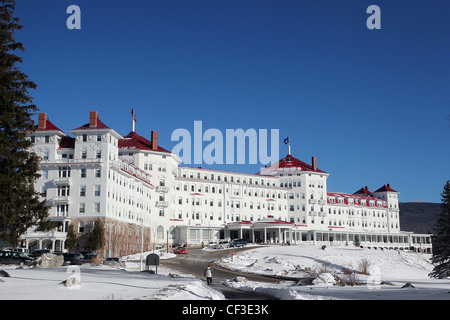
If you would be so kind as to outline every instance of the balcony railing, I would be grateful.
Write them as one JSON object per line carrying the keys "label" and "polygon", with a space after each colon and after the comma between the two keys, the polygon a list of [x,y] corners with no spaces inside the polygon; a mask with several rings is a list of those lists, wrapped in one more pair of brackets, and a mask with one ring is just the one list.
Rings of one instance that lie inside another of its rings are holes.
{"label": "balcony railing", "polygon": [[159,193],[167,193],[169,190],[169,188],[164,186],[157,186],[156,188],[156,192]]}
{"label": "balcony railing", "polygon": [[54,231],[42,232],[37,231],[33,231],[31,232],[27,232],[21,237],[30,239],[35,238],[39,239],[44,238],[57,239],[55,238],[62,239],[66,238],[67,234],[67,232]]}
{"label": "balcony railing", "polygon": [[69,196],[57,196],[52,199],[54,203],[64,204],[68,204],[69,202]]}
{"label": "balcony railing", "polygon": [[69,184],[70,182],[70,177],[58,177],[54,179],[53,178],[53,183],[56,185],[62,185]]}
{"label": "balcony railing", "polygon": [[155,206],[159,208],[164,208],[168,207],[168,201],[156,201]]}

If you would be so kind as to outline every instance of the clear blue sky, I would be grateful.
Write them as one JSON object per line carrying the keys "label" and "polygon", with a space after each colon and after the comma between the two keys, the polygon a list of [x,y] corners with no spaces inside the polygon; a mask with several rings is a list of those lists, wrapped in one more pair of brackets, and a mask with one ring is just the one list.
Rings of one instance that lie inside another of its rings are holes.
{"label": "clear blue sky", "polygon": [[[280,158],[288,153],[282,139],[290,135],[293,156],[308,163],[316,155],[319,168],[329,173],[328,191],[351,193],[366,185],[373,191],[388,182],[400,193],[400,200],[439,202],[444,182],[450,178],[450,84],[450,26],[448,21],[450,1],[362,0],[185,0],[181,1],[103,0],[20,0],[16,6],[16,14],[25,28],[15,35],[26,46],[21,67],[39,87],[31,93],[40,111],[48,113],[49,119],[66,132],[88,122],[89,111],[97,110],[101,120],[124,136],[131,131],[131,107],[135,108],[137,117],[136,132],[150,139],[151,130],[159,131],[159,144],[169,150],[177,144],[169,139],[176,128],[185,128],[192,132],[195,119],[203,121],[203,129],[216,128],[225,133],[225,129],[280,129]],[[68,30],[66,8],[73,3],[81,8],[81,30]],[[381,8],[381,30],[368,30],[366,8],[373,3]],[[215,165],[215,169],[254,173],[259,171],[259,165]]]}

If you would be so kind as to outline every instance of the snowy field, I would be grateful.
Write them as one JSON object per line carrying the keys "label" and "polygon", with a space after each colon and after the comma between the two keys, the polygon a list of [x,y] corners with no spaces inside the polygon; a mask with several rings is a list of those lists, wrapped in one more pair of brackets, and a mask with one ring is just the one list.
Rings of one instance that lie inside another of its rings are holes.
{"label": "snowy field", "polygon": [[[432,279],[427,276],[432,269],[429,259],[432,255],[384,250],[364,249],[353,247],[326,247],[324,251],[318,246],[275,246],[259,247],[225,258],[215,262],[227,268],[262,274],[276,275],[299,279],[310,279],[302,281],[288,281],[278,284],[271,284],[247,281],[237,282],[229,279],[225,284],[237,289],[268,294],[283,300],[328,300],[332,299],[397,300],[450,300],[450,279]],[[50,269],[32,269],[1,265],[0,269],[9,273],[12,277],[0,277],[0,300],[16,299],[27,300],[45,299],[54,300],[130,300],[134,299],[157,300],[221,300],[225,299],[222,293],[206,285],[204,279],[196,278],[190,275],[170,276],[174,271],[159,266],[157,275],[144,272],[140,272],[139,255],[126,257],[128,261],[119,268],[108,266],[95,266],[86,264],[79,267],[65,267]],[[71,277],[78,277],[81,284],[69,288],[60,283]],[[368,275],[361,274],[361,260],[367,261]],[[336,279],[342,279],[349,283],[345,286],[336,286]],[[165,254],[160,259],[172,259],[174,254]],[[401,288],[409,281],[414,287]],[[360,284],[351,286],[352,281]]]}
{"label": "snowy field", "polygon": [[[201,280],[192,276],[174,277],[169,276],[170,270],[158,266],[158,275],[140,271],[139,254],[136,255],[127,257],[128,261],[119,268],[104,265],[96,266],[85,264],[81,266],[70,266],[50,269],[22,268],[10,265],[0,265],[0,269],[9,273],[11,277],[0,277],[0,300],[90,300],[130,300],[134,299],[153,300],[221,300],[225,299],[222,293],[209,287]],[[77,277],[80,281],[80,285],[68,287],[61,283],[70,277]],[[161,259],[174,257],[174,254],[165,255]],[[150,269],[155,270],[154,265]]]}
{"label": "snowy field", "polygon": [[[306,280],[293,282],[275,285],[250,282],[243,282],[227,281],[230,287],[270,294],[280,299],[289,300],[343,299],[398,300],[450,300],[450,279],[436,279],[427,277],[433,267],[429,260],[432,255],[390,250],[386,250],[351,247],[327,247],[323,251],[320,246],[303,245],[301,246],[273,246],[256,248],[228,258],[223,258],[217,261],[219,265],[232,269],[261,274],[267,274]],[[346,286],[338,286],[337,278],[347,282]],[[413,287],[401,288],[408,283],[412,283]],[[368,274],[360,273],[364,265]]]}

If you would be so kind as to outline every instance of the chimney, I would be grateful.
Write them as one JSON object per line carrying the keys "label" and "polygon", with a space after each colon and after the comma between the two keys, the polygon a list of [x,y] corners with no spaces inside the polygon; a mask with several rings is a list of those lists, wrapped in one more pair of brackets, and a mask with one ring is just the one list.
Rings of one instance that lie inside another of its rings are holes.
{"label": "chimney", "polygon": [[47,118],[47,114],[45,113],[39,113],[38,122],[38,129],[45,129],[46,127]]}
{"label": "chimney", "polygon": [[152,150],[157,150],[158,148],[158,132],[156,131],[151,131],[151,146]]}
{"label": "chimney", "polygon": [[391,184],[389,182],[387,185],[388,188],[391,188]]}
{"label": "chimney", "polygon": [[90,114],[89,126],[90,128],[95,127],[97,127],[97,122],[98,118],[97,111],[91,111]]}
{"label": "chimney", "polygon": [[366,192],[369,192],[369,190],[368,186],[364,186],[366,187],[364,188]]}
{"label": "chimney", "polygon": [[317,171],[317,164],[316,157],[312,157],[312,169],[313,171]]}

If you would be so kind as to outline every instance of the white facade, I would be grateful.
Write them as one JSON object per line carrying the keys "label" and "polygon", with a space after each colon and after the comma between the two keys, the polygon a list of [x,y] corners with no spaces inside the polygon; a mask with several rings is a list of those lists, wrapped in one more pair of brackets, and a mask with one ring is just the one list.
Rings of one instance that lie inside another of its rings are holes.
{"label": "white facade", "polygon": [[[70,131],[75,137],[70,137],[50,122],[43,113],[39,115],[38,129],[30,136],[34,144],[31,150],[43,158],[40,164],[41,177],[36,184],[36,189],[41,192],[50,207],[50,218],[55,224],[55,230],[45,233],[31,230],[24,238],[27,246],[49,247],[55,250],[64,250],[68,224],[74,223],[80,235],[87,232],[96,218],[101,218],[105,223],[107,240],[104,250],[114,255],[138,252],[142,247],[149,248],[154,245],[174,245],[178,244],[197,245],[223,239],[243,238],[253,242],[286,243],[349,243],[358,238],[362,245],[373,246],[407,248],[413,246],[414,235],[400,231],[398,203],[398,193],[387,184],[371,194],[366,187],[353,194],[327,192],[327,181],[329,174],[318,169],[314,157],[311,166],[289,155],[257,174],[247,174],[180,166],[181,161],[179,157],[159,146],[157,132],[152,132],[150,141],[133,131],[124,137],[101,122],[96,112],[91,112],[88,124]],[[422,240],[429,241],[429,236],[424,236]]]}

